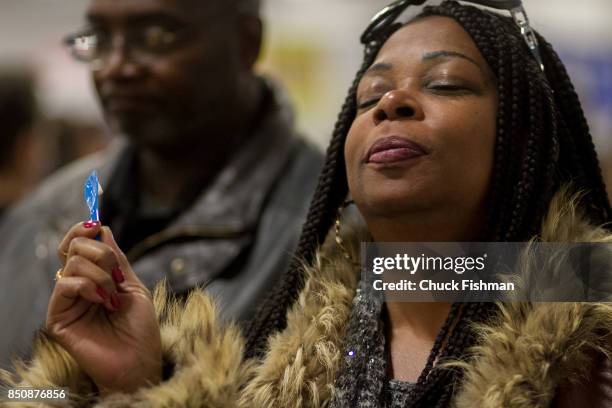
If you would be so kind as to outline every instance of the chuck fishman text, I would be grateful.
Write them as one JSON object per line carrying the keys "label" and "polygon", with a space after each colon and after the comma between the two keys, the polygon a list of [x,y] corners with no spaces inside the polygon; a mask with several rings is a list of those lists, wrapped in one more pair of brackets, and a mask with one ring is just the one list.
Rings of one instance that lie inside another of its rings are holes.
{"label": "chuck fishman text", "polygon": [[508,282],[494,282],[478,281],[465,279],[463,280],[453,280],[446,282],[435,282],[431,280],[403,280],[392,282],[385,282],[382,280],[373,280],[373,286],[374,290],[381,291],[514,291],[515,287],[514,283]]}

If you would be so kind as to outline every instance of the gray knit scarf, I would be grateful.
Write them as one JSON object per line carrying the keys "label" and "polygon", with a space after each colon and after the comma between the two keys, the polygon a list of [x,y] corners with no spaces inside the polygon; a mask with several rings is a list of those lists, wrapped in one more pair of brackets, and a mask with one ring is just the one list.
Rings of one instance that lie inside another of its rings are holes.
{"label": "gray knit scarf", "polygon": [[363,281],[358,286],[349,319],[345,341],[345,355],[342,368],[335,382],[335,397],[329,408],[387,408],[405,406],[411,384],[407,383],[391,382],[387,381],[387,366],[385,332],[384,324],[381,318],[381,314],[384,301],[383,295],[380,291],[367,290]]}

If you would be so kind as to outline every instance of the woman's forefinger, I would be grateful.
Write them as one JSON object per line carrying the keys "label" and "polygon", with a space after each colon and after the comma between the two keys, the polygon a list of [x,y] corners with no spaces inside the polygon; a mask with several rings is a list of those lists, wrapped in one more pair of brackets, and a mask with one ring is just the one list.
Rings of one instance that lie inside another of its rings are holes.
{"label": "woman's forefinger", "polygon": [[74,238],[79,237],[94,239],[99,233],[102,225],[96,221],[84,221],[86,222],[81,222],[73,226],[64,237],[58,248],[58,256],[62,265],[65,265],[68,255],[71,242]]}

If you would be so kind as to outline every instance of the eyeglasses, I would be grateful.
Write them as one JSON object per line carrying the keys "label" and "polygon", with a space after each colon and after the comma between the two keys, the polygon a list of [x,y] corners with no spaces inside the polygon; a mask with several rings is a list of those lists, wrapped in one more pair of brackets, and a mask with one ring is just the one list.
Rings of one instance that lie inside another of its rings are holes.
{"label": "eyeglasses", "polygon": [[[128,29],[122,37],[122,46],[129,48],[131,57],[142,62],[148,59],[174,50],[183,38],[186,30],[184,27],[174,28],[165,26],[161,24],[149,24]],[[76,60],[89,63],[101,61],[108,57],[114,46],[114,36],[105,29],[92,27],[68,36],[62,41],[69,48],[72,55]]]}
{"label": "eyeglasses", "polygon": [[[500,10],[509,11],[515,23],[519,28],[520,32],[541,70],[544,71],[544,67],[540,52],[537,38],[529,23],[527,15],[522,4],[522,0],[467,0],[464,2],[476,4]],[[375,15],[366,29],[361,36],[360,40],[366,47],[370,47],[391,24],[411,5],[423,5],[427,0],[398,0],[383,9]]]}

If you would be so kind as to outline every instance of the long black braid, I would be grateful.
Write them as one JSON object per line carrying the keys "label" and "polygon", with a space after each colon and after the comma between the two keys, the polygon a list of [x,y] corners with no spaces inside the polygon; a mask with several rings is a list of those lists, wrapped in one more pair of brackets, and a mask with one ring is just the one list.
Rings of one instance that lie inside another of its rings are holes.
{"label": "long black braid", "polygon": [[[545,71],[541,71],[512,20],[474,7],[461,5],[454,1],[446,1],[439,6],[428,7],[417,17],[446,16],[456,20],[468,33],[497,77],[499,102],[493,172],[486,223],[489,241],[525,241],[537,235],[552,196],[563,183],[571,182],[576,188],[586,192],[582,203],[587,217],[596,224],[609,223],[612,214],[591,136],[578,98],[564,66],[550,44],[538,34]],[[324,167],[307,218],[294,260],[278,286],[263,305],[247,330],[247,357],[261,356],[269,336],[285,327],[287,310],[294,302],[303,286],[303,260],[310,261],[332,225],[337,209],[347,195],[347,182],[343,151],[345,139],[356,114],[356,90],[363,74],[372,63],[385,41],[401,25],[393,25],[387,33],[367,47],[363,63],[349,91],[335,126]],[[436,359],[460,359],[475,341],[470,323],[486,320],[494,311],[494,305],[484,303],[468,303],[460,309],[455,305],[441,331],[449,335],[443,348],[441,339],[437,339],[425,369],[411,392],[411,406],[436,406],[445,407],[449,405],[461,374],[458,370],[436,369],[433,364]]]}
{"label": "long black braid", "polygon": [[296,298],[303,285],[303,261],[312,259],[314,253],[325,237],[335,218],[337,209],[348,194],[348,186],[343,151],[345,139],[356,113],[356,93],[358,85],[363,74],[373,61],[376,53],[369,53],[351,86],[336,123],[329,146],[326,153],[326,158],[302,231],[295,255],[288,269],[272,294],[258,311],[256,317],[250,324],[246,331],[247,335],[247,357],[252,357],[260,354],[265,347],[268,335],[284,327],[286,322],[285,317],[287,311]]}

